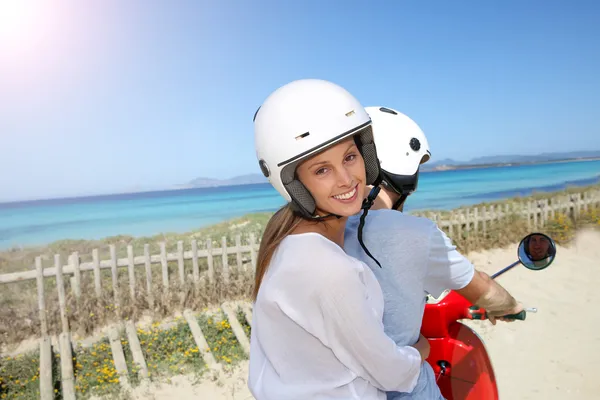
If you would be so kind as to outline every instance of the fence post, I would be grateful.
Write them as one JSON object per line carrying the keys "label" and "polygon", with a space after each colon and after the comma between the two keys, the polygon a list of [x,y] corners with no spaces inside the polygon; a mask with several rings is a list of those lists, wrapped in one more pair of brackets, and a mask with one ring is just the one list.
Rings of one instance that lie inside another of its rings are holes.
{"label": "fence post", "polygon": [[229,269],[228,260],[227,243],[227,239],[224,235],[221,240],[222,256],[222,275],[224,283],[228,284],[229,280]]}
{"label": "fence post", "polygon": [[482,208],[482,228],[484,236],[488,237],[487,236],[487,225],[488,211],[488,207],[484,205]]}
{"label": "fence post", "polygon": [[249,241],[251,258],[252,269],[255,270],[256,268],[256,251],[255,247],[256,245],[256,241],[255,234],[252,232],[249,237]]}
{"label": "fence post", "polygon": [[71,256],[71,265],[73,266],[74,276],[74,288],[73,286],[75,296],[78,301],[81,295],[81,286],[80,263],[78,251],[74,251]]}
{"label": "fence post", "polygon": [[185,277],[184,258],[184,254],[183,241],[179,240],[177,243],[177,250],[178,266],[180,279],[180,283],[183,287],[185,283]]}
{"label": "fence post", "polygon": [[54,258],[54,262],[56,271],[56,279],[57,289],[59,301],[60,313],[63,333],[68,333],[69,328],[66,309],[65,290],[63,278],[63,271],[61,259],[60,254],[55,254]]}
{"label": "fence post", "polygon": [[95,289],[96,297],[99,298],[101,297],[101,284],[100,267],[99,269],[100,263],[98,249],[93,249],[92,253],[93,259],[94,280],[95,284]]}
{"label": "fence post", "polygon": [[145,262],[146,280],[148,302],[151,310],[155,309],[154,308],[154,300],[152,284],[151,258],[149,244],[145,243],[144,246],[144,258]]}
{"label": "fence post", "polygon": [[453,218],[454,214],[455,213],[451,212],[448,218],[448,234],[451,239],[455,240],[456,238],[453,237],[454,228],[453,225],[454,225]]}
{"label": "fence post", "polygon": [[160,254],[162,270],[162,275],[163,285],[164,289],[168,289],[169,285],[169,279],[166,249],[166,243],[161,241],[160,246],[160,250],[161,254]]}
{"label": "fence post", "polygon": [[208,271],[208,275],[209,283],[212,284],[214,283],[214,272],[213,255],[212,244],[212,240],[213,239],[209,238],[206,241],[207,259]]}
{"label": "fence post", "polygon": [[128,261],[128,267],[130,286],[130,293],[131,297],[135,302],[135,267],[133,247],[132,245],[128,245],[127,247]]}
{"label": "fence post", "polygon": [[38,304],[39,308],[39,313],[40,325],[41,333],[42,337],[46,337],[48,333],[47,326],[47,319],[45,305],[44,281],[42,260],[40,256],[37,256],[35,260],[37,275]]}
{"label": "fence post", "polygon": [[112,281],[114,300],[115,306],[115,311],[118,317],[120,316],[120,310],[119,289],[118,276],[117,263],[116,248],[114,244],[109,245],[110,252]]}
{"label": "fence post", "polygon": [[236,251],[236,259],[238,272],[241,272],[242,268],[242,261],[241,242],[241,238],[240,234],[235,235]]}
{"label": "fence post", "polygon": [[197,244],[197,240],[192,238],[191,243],[192,254],[193,276],[194,284],[197,286],[199,282],[199,268],[198,259]]}

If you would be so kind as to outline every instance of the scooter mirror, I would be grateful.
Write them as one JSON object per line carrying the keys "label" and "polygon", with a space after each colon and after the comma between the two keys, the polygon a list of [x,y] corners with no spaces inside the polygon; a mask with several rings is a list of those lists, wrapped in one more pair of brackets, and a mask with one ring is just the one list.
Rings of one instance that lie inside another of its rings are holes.
{"label": "scooter mirror", "polygon": [[527,268],[531,270],[541,270],[546,268],[551,265],[555,258],[556,254],[556,243],[548,236],[541,233],[533,233],[526,236],[520,243],[518,250],[518,257],[520,262]]}

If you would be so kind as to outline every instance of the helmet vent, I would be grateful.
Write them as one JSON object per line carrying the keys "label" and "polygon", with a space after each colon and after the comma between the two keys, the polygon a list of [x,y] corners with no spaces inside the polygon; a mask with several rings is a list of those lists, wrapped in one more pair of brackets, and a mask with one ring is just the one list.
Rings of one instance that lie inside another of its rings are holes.
{"label": "helmet vent", "polygon": [[420,141],[416,138],[412,138],[409,144],[412,150],[415,151],[415,152],[420,150],[421,146],[421,145]]}
{"label": "helmet vent", "polygon": [[259,164],[261,171],[266,178],[268,178],[270,175],[270,171],[265,161],[261,159],[259,162]]}
{"label": "helmet vent", "polygon": [[306,132],[302,134],[295,137],[295,138],[297,141],[302,139],[310,135],[310,133],[308,132]]}
{"label": "helmet vent", "polygon": [[397,112],[388,108],[382,107],[381,107],[378,109],[382,112],[391,113],[389,114],[397,115]]}
{"label": "helmet vent", "polygon": [[255,113],[253,118],[253,122],[255,122],[256,118],[257,115],[261,107],[262,106],[259,106]]}

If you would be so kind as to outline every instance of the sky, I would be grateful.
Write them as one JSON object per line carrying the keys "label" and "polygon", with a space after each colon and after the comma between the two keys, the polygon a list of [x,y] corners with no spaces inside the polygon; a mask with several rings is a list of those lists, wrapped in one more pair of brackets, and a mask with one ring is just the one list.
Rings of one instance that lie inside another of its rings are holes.
{"label": "sky", "polygon": [[365,106],[386,106],[400,110],[416,121],[427,135],[434,161],[446,158],[465,160],[484,155],[529,154],[558,151],[600,150],[600,125],[596,117],[600,99],[600,2],[551,0],[455,1],[254,1],[210,0],[142,1],[66,1],[0,0],[0,202],[166,188],[200,177],[223,178],[260,171],[255,157],[252,118],[257,108],[273,90],[295,79],[324,78],[345,87]]}

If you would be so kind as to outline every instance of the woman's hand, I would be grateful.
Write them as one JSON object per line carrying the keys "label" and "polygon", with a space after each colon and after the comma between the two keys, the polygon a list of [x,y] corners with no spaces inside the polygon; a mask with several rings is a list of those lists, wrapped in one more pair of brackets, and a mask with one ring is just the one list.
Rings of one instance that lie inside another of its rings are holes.
{"label": "woman's hand", "polygon": [[427,338],[420,334],[419,340],[413,346],[413,347],[418,350],[421,356],[422,360],[423,361],[424,361],[429,357],[430,351],[430,345]]}

